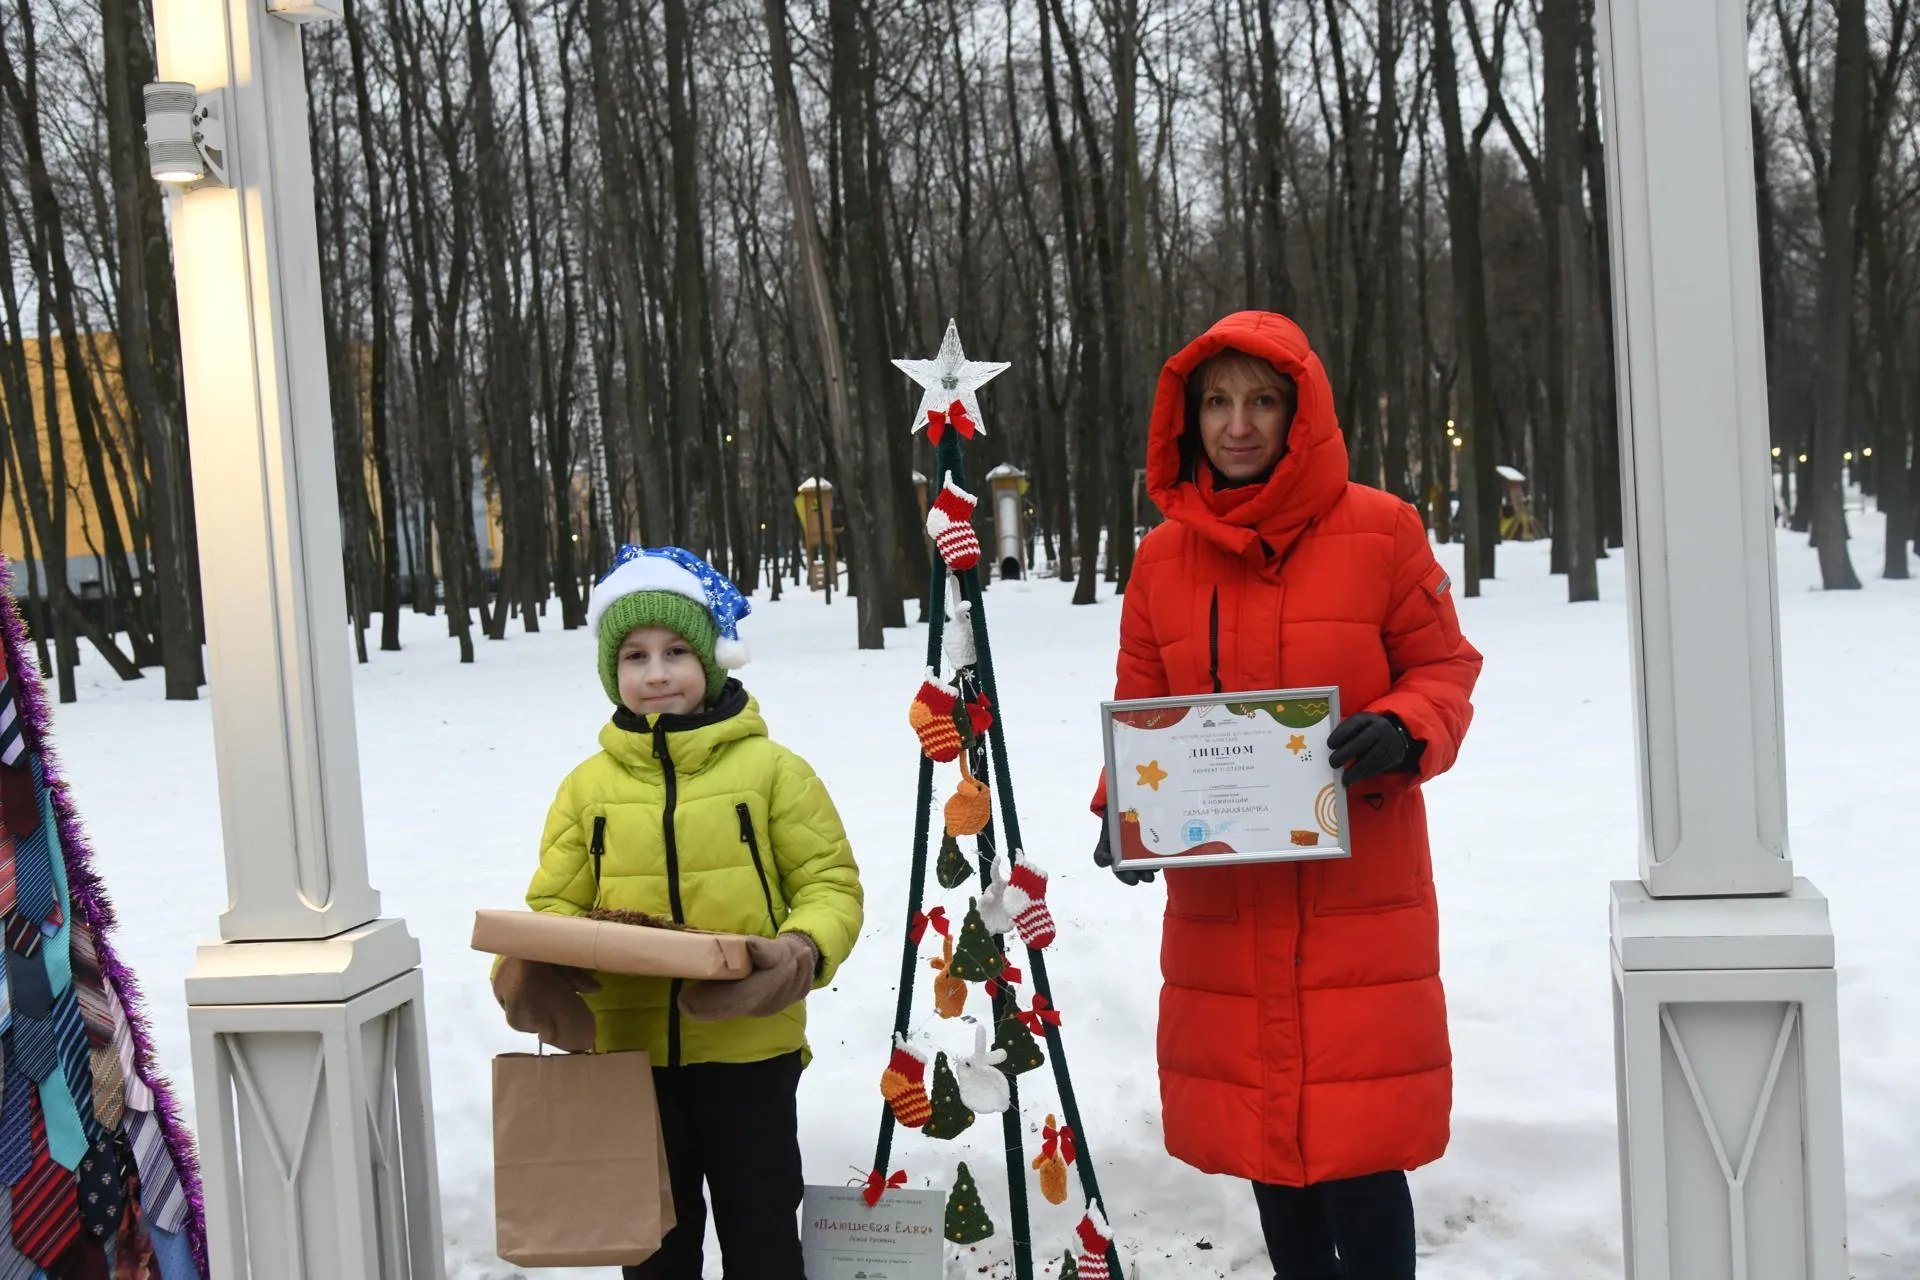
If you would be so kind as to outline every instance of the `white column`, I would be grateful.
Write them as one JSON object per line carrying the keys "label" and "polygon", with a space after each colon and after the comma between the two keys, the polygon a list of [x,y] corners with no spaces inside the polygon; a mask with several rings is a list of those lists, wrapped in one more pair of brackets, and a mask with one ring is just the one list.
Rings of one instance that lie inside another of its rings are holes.
{"label": "white column", "polygon": [[1640,879],[1612,885],[1612,947],[1627,1273],[1635,1280],[1845,1280],[1846,1260],[1833,944],[1824,897],[1794,873],[1787,849],[1774,535],[1750,115],[1745,0],[1601,0],[1599,10],[1623,435],[1631,632],[1640,790]]}
{"label": "white column", "polygon": [[217,1280],[351,1276],[400,1280],[444,1275],[418,947],[401,920],[379,919],[379,897],[367,880],[300,32],[295,20],[327,16],[324,6],[275,0],[154,0],[160,76],[225,91],[226,186],[176,192],[171,210],[229,900],[216,943],[202,947],[187,988],[213,1272]]}

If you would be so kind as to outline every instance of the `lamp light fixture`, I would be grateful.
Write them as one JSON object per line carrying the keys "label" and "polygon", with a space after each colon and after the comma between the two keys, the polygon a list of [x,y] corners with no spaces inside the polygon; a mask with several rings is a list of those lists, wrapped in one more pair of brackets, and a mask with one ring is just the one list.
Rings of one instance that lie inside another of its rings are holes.
{"label": "lamp light fixture", "polygon": [[227,144],[225,132],[225,89],[217,88],[200,93],[191,82],[161,81],[144,85],[143,94],[150,176],[165,184],[191,189],[207,185],[227,186]]}

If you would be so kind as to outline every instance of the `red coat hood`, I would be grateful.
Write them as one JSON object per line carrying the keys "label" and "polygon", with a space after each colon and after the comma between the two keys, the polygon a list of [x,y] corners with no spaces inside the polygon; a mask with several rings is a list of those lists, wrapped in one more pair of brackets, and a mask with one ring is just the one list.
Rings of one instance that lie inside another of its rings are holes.
{"label": "red coat hood", "polygon": [[[1349,467],[1346,445],[1335,414],[1332,389],[1324,369],[1302,330],[1288,318],[1271,312],[1243,311],[1225,317],[1166,362],[1159,377],[1149,434],[1145,477],[1149,494],[1167,518],[1187,526],[1224,549],[1257,562],[1281,560],[1307,526],[1333,506],[1346,490]],[[1235,504],[1213,500],[1209,483],[1181,478],[1181,440],[1187,428],[1186,391],[1188,376],[1200,363],[1228,347],[1266,360],[1297,383],[1298,402],[1287,453],[1258,495]]]}

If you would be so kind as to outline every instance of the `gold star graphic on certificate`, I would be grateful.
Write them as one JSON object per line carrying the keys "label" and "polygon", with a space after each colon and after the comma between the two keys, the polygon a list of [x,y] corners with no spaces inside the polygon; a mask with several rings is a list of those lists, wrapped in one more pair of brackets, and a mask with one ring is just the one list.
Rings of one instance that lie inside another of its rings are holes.
{"label": "gold star graphic on certificate", "polygon": [[1297,756],[1306,749],[1306,741],[1303,735],[1292,735],[1287,744],[1287,749]]}
{"label": "gold star graphic on certificate", "polygon": [[1139,784],[1157,792],[1159,786],[1169,775],[1155,760],[1143,765],[1136,766]]}

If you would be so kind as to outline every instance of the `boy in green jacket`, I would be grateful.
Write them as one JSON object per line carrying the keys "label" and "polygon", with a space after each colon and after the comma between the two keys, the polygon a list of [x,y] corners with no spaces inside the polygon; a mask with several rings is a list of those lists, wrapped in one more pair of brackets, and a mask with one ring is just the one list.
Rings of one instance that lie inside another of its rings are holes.
{"label": "boy in green jacket", "polygon": [[600,734],[601,750],[565,778],[547,818],[540,861],[526,897],[535,910],[578,916],[598,910],[636,912],[706,930],[749,935],[753,972],[739,981],[702,983],[573,971],[510,958],[499,967],[493,984],[511,1025],[570,1051],[646,1050],[652,1057],[678,1224],[652,1259],[623,1273],[630,1280],[700,1280],[708,1190],[727,1276],[745,1280],[803,1280],[796,1212],[804,1195],[795,1098],[806,1053],[804,996],[828,983],[855,943],[863,918],[863,891],[842,822],[823,784],[801,758],[770,740],[756,703],[728,672],[747,661],[736,627],[750,605],[724,576],[684,549],[625,547],[590,597],[589,624],[597,633],[600,679],[616,710]]}

